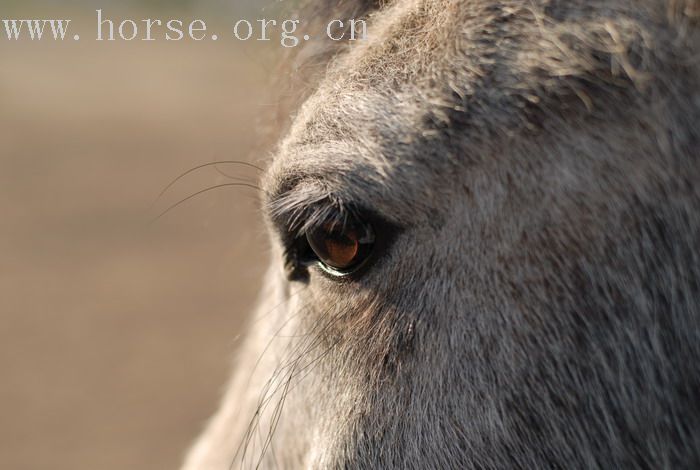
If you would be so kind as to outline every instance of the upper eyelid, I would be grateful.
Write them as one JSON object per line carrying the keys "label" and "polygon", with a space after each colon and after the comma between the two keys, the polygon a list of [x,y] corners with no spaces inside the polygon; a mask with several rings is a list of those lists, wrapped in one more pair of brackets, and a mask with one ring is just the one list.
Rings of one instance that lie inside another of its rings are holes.
{"label": "upper eyelid", "polygon": [[282,235],[286,238],[299,236],[307,230],[318,227],[331,218],[341,218],[365,216],[398,228],[405,227],[404,223],[380,210],[370,201],[361,199],[361,194],[355,195],[333,188],[329,182],[319,175],[297,173],[281,180],[276,184],[265,203],[265,211],[268,218]]}
{"label": "upper eyelid", "polygon": [[287,225],[292,229],[297,225],[298,219],[307,217],[317,209],[327,205],[338,204],[341,208],[344,204],[337,193],[330,188],[328,184],[321,177],[312,175],[295,173],[287,176],[280,180],[268,194],[268,198],[265,202],[265,212],[270,219],[277,224],[281,223]]}
{"label": "upper eyelid", "polygon": [[327,199],[309,204],[305,206],[298,206],[286,211],[275,211],[271,216],[273,222],[279,230],[295,238],[309,231],[316,229],[329,222],[336,223],[344,223],[350,217],[354,215],[356,211],[349,208],[350,206],[344,203],[339,203],[331,199]]}
{"label": "upper eyelid", "polygon": [[271,196],[265,203],[265,211],[270,220],[280,229],[292,232],[308,228],[309,225],[318,223],[335,211],[342,212],[348,205],[338,194],[333,192],[319,178],[307,177],[297,177],[281,182]]}

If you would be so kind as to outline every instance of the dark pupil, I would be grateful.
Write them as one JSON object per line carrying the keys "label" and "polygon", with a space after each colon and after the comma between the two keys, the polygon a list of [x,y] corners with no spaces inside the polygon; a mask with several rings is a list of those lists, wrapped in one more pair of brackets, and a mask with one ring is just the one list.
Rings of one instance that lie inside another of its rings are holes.
{"label": "dark pupil", "polygon": [[306,235],[310,246],[322,262],[334,268],[343,269],[353,265],[360,250],[360,242],[356,230],[352,228],[346,228],[343,231],[341,227],[334,227],[329,224],[325,224],[321,229],[315,230]]}

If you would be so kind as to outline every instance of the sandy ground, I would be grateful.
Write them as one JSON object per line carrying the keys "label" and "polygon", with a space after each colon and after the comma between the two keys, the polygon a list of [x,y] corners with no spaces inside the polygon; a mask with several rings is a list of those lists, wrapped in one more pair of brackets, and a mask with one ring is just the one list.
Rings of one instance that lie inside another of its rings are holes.
{"label": "sandy ground", "polygon": [[[67,45],[0,44],[0,346],[0,469],[172,469],[178,466],[187,447],[214,408],[228,372],[235,339],[254,300],[267,255],[265,236],[259,224],[258,196],[253,189],[227,188],[201,195],[174,210],[151,227],[146,222],[160,210],[198,190],[231,180],[212,168],[204,169],[180,181],[153,209],[148,206],[171,178],[195,165],[219,159],[257,160],[255,115],[266,112],[270,98],[259,85],[266,82],[265,68],[227,44],[101,44],[84,42]],[[256,180],[256,170],[222,165],[225,174]]]}

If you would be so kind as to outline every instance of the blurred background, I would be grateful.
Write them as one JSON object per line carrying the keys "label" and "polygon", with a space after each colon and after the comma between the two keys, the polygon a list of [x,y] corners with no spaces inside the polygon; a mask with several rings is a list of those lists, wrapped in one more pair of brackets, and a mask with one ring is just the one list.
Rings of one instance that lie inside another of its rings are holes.
{"label": "blurred background", "polygon": [[0,469],[177,469],[187,448],[214,410],[228,374],[236,337],[254,300],[267,257],[266,238],[261,228],[257,191],[243,187],[224,187],[192,198],[151,224],[151,220],[177,201],[214,185],[259,178],[257,169],[233,164],[202,168],[185,176],[151,206],[172,179],[195,166],[217,160],[243,160],[263,166],[270,147],[259,127],[276,103],[269,85],[282,48],[276,44],[237,43],[231,40],[208,41],[94,42],[96,7],[118,18],[203,18],[212,27],[246,15],[252,19],[266,8],[265,0],[159,1],[104,2],[0,0],[0,18],[71,18],[84,40],[60,42],[0,39],[0,417]]}

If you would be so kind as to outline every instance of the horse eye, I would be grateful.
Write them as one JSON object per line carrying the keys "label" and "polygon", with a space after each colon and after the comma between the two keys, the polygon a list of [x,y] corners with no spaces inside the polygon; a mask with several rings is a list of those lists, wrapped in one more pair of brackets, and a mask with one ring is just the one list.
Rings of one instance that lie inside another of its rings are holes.
{"label": "horse eye", "polygon": [[323,269],[334,275],[343,275],[351,273],[361,266],[371,253],[375,240],[374,232],[371,226],[357,221],[349,221],[343,224],[327,222],[315,229],[307,231],[306,236],[307,243],[320,262]]}

